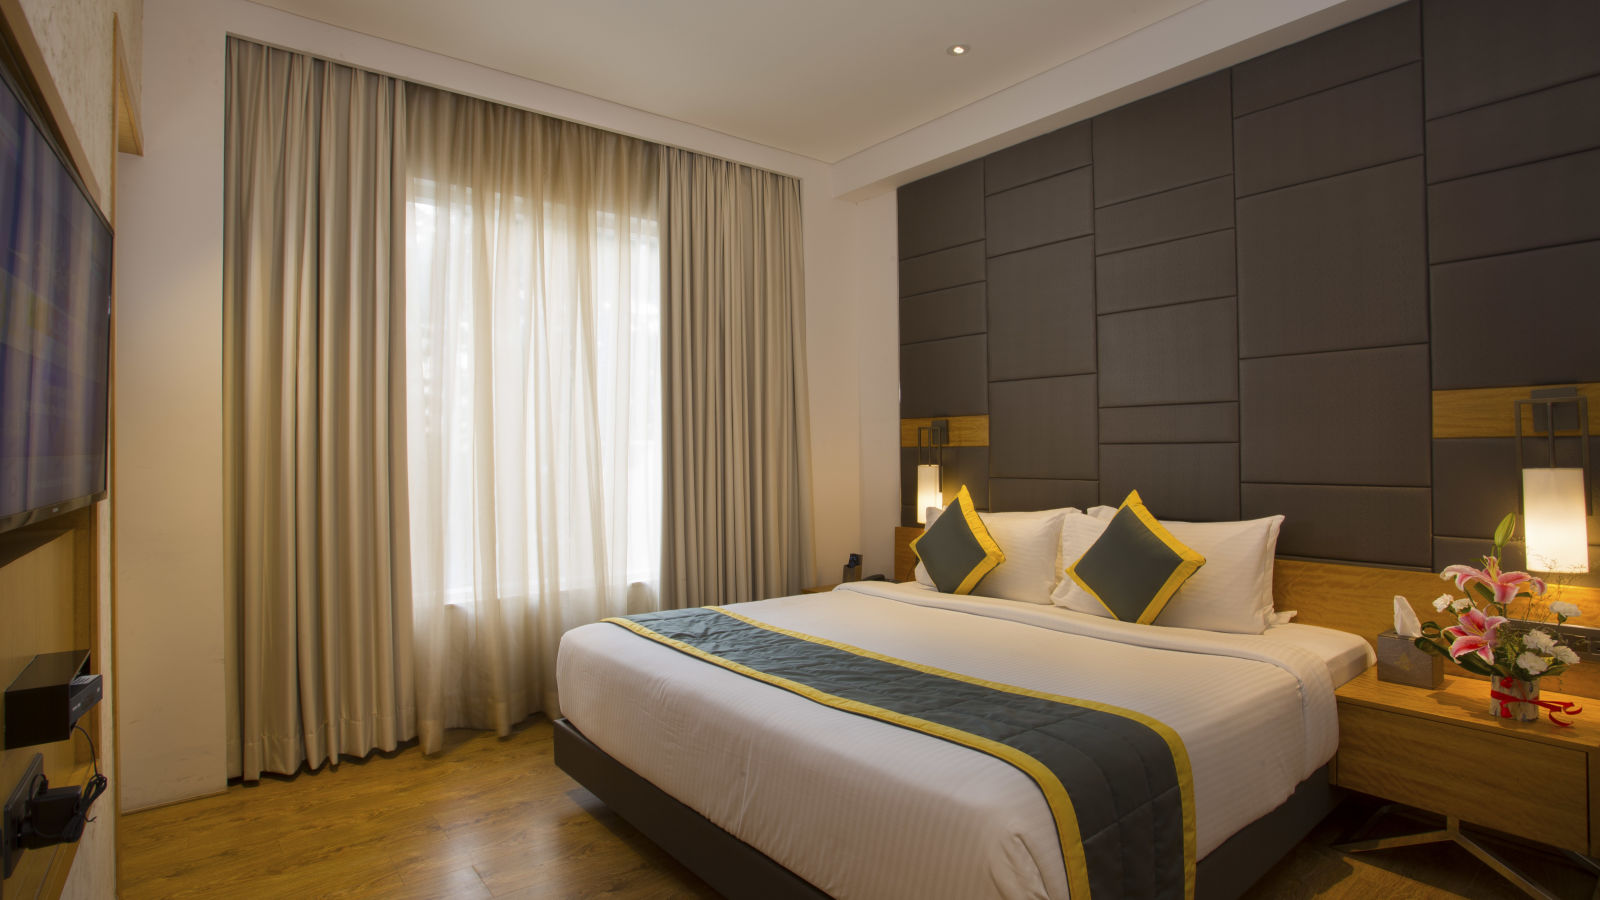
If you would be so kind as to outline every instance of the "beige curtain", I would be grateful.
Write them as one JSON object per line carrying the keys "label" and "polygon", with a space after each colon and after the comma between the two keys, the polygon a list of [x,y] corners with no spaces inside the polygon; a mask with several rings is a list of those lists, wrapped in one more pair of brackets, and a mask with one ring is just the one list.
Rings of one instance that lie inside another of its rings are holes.
{"label": "beige curtain", "polygon": [[413,84],[408,89],[408,362],[412,540],[420,741],[427,752],[439,749],[444,728],[463,725],[505,732],[541,708],[556,715],[555,656],[561,634],[572,626],[657,607],[661,521],[660,268],[657,218],[659,147],[633,139]]}
{"label": "beige curtain", "polygon": [[680,150],[663,149],[663,331],[665,515],[662,569],[664,607],[722,604],[798,593],[812,570],[810,460],[804,328],[802,235],[799,184],[795,179]]}
{"label": "beige curtain", "polygon": [[395,137],[405,118],[404,90],[392,79],[239,40],[229,40],[224,283],[225,527],[230,686],[230,769],[248,779],[395,746],[415,734],[404,440],[403,208],[397,193],[405,159]]}

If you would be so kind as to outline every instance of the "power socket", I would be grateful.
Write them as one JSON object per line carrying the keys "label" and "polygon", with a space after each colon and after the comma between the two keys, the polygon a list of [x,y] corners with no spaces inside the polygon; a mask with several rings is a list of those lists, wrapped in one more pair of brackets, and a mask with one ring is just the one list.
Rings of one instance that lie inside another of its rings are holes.
{"label": "power socket", "polygon": [[22,778],[12,790],[3,810],[3,825],[0,829],[0,866],[4,877],[8,877],[13,873],[22,851],[21,840],[22,826],[27,817],[28,802],[46,789],[47,783],[42,776],[43,756],[35,753]]}

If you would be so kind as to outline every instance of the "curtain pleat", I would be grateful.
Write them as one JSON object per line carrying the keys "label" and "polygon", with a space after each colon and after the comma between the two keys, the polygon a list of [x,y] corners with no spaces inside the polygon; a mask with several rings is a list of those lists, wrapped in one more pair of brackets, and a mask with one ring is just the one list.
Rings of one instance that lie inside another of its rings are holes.
{"label": "curtain pleat", "polygon": [[425,751],[437,750],[448,727],[491,728],[502,734],[534,711],[558,712],[555,666],[560,635],[573,626],[657,607],[660,540],[660,276],[657,224],[659,148],[645,142],[414,84],[408,88],[408,307],[412,534],[420,739]]}
{"label": "curtain pleat", "polygon": [[229,39],[224,282],[225,432],[225,537],[230,637],[230,770],[248,779],[395,747],[415,734],[405,448],[403,275],[404,269],[403,144],[395,139],[406,118],[403,87],[393,79],[238,40]]}
{"label": "curtain pleat", "polygon": [[800,193],[796,179],[673,148],[664,148],[662,185],[664,510],[661,604],[668,607],[714,605],[798,593],[812,570],[812,526]]}

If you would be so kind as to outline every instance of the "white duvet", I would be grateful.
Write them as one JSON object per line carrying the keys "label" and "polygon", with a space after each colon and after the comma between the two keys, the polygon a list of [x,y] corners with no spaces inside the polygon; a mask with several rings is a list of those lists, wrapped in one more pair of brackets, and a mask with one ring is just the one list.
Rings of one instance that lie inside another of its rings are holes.
{"label": "white duvet", "polygon": [[[1039,788],[1019,770],[988,755],[899,727],[832,709],[688,656],[613,625],[600,623],[572,630],[562,640],[558,668],[562,713],[590,740],[637,773],[832,896],[840,898],[1066,898],[1068,891],[1056,830]],[[1117,705],[1153,716],[1175,729],[1185,744],[1194,774],[1198,854],[1202,857],[1243,826],[1274,809],[1335,752],[1338,732],[1331,671],[1360,671],[1371,654],[1359,637],[1292,625],[1249,636],[1133,625],[1045,606],[942,594],[916,584],[855,583],[830,593],[739,604],[740,613],[763,622],[989,680]]]}

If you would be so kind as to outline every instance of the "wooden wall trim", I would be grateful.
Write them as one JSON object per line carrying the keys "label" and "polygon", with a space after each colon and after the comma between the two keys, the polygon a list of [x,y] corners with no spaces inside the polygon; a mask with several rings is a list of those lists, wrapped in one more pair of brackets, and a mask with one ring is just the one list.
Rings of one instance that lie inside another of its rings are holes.
{"label": "wooden wall trim", "polygon": [[114,79],[116,151],[139,156],[143,156],[143,138],[139,99],[129,67],[120,19],[113,16]]}
{"label": "wooden wall trim", "polygon": [[[1437,438],[1477,438],[1514,437],[1513,401],[1528,398],[1534,390],[1567,385],[1543,385],[1539,386],[1504,387],[1454,390],[1436,390],[1432,392],[1433,424],[1432,437]],[[1589,429],[1591,434],[1600,434],[1600,383],[1573,384],[1588,401]],[[1524,409],[1524,435],[1531,434],[1531,410]]]}
{"label": "wooden wall trim", "polygon": [[[977,416],[962,416],[938,417],[949,422],[949,438],[945,446],[966,447],[987,447],[989,443],[989,418],[986,414]],[[915,448],[918,442],[917,437],[918,429],[929,426],[934,418],[902,418],[901,423],[901,446],[907,448]]]}

